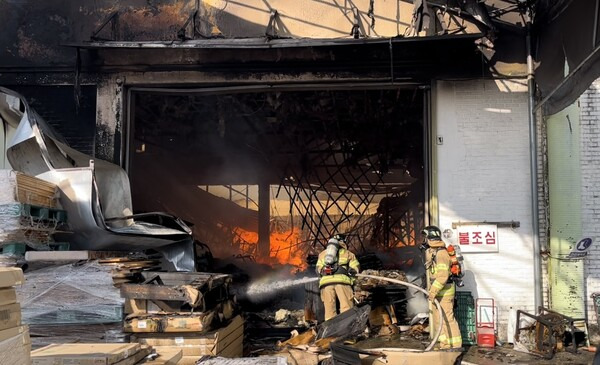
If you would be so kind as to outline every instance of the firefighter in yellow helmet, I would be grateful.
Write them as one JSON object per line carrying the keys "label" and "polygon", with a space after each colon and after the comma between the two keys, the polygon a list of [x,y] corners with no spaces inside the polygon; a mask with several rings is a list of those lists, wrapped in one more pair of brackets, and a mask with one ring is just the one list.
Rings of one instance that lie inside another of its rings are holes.
{"label": "firefighter in yellow helmet", "polygon": [[344,236],[338,234],[329,240],[325,250],[320,253],[318,259],[316,266],[316,271],[321,276],[319,284],[321,298],[324,304],[325,312],[325,320],[329,320],[337,315],[336,306],[336,297],[339,302],[340,308],[340,313],[350,309],[354,306],[353,293],[353,286],[356,274],[360,271],[359,263],[354,254],[349,251]]}
{"label": "firefighter in yellow helmet", "polygon": [[[457,349],[462,347],[462,339],[458,323],[455,318],[454,313],[455,284],[452,279],[450,270],[451,264],[451,260],[445,245],[441,237],[440,229],[434,226],[428,226],[423,229],[422,233],[425,239],[424,245],[426,258],[425,269],[429,271],[430,284],[429,291],[429,299],[432,303],[435,298],[439,301],[442,309],[442,330],[438,340],[440,349],[449,349],[453,348]],[[430,315],[430,327],[431,331],[437,331],[439,314],[436,305],[431,304],[432,312]]]}

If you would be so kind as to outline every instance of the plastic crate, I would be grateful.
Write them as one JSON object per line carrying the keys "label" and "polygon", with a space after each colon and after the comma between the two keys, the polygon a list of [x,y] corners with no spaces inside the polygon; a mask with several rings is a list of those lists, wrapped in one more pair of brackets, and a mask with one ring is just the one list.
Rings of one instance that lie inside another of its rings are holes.
{"label": "plastic crate", "polygon": [[25,254],[26,248],[26,244],[24,243],[9,243],[2,246],[2,253],[3,255],[14,256],[24,256]]}
{"label": "plastic crate", "polygon": [[459,325],[462,338],[462,343],[465,345],[472,345],[476,344],[476,329],[475,306],[475,302],[473,297],[470,292],[458,291],[456,294],[456,301],[455,316]]}

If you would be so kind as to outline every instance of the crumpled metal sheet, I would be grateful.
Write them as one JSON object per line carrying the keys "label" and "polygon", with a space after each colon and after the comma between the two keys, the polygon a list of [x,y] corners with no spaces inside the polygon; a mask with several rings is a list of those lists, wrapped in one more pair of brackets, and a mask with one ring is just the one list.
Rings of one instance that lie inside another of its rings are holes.
{"label": "crumpled metal sheet", "polygon": [[[172,261],[178,270],[190,271],[194,269],[191,230],[181,220],[166,214],[158,214],[164,224],[151,223],[137,220],[133,212],[129,180],[126,172],[120,167],[107,161],[99,160],[70,148],[58,134],[30,107],[22,96],[11,90],[0,87],[0,94],[19,98],[25,110],[12,140],[7,147],[7,157],[14,169],[56,184],[59,188],[62,208],[67,211],[69,225],[73,233],[69,240],[73,249],[94,250],[125,250],[156,249],[164,253],[167,258]],[[148,220],[149,214],[144,214],[144,220]],[[0,98],[1,103],[8,98]]]}

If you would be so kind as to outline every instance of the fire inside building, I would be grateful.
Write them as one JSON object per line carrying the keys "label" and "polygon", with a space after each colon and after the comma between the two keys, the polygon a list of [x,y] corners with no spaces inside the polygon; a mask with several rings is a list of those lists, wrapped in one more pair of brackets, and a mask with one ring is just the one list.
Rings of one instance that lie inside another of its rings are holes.
{"label": "fire inside building", "polygon": [[592,361],[597,341],[600,271],[595,263],[597,198],[598,97],[600,8],[598,1],[494,0],[314,0],[298,1],[268,0],[124,1],[0,2],[0,116],[1,128],[0,265],[0,312],[6,310],[6,324],[0,314],[0,352],[14,354],[13,364],[84,363],[95,356],[106,364],[268,364],[500,363],[508,356],[521,363],[567,363]]}

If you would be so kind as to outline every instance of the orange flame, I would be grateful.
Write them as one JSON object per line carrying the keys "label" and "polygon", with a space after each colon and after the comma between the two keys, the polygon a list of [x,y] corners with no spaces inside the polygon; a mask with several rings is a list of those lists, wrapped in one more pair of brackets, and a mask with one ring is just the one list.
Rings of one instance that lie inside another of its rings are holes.
{"label": "orange flame", "polygon": [[282,232],[271,232],[270,237],[270,253],[268,258],[263,258],[259,257],[255,254],[257,250],[258,240],[258,232],[248,231],[236,226],[233,230],[241,244],[241,248],[245,253],[252,254],[256,257],[257,262],[273,265],[274,264],[291,265],[301,269],[306,268],[306,258],[304,253],[299,244],[301,241],[298,230],[290,230]]}

